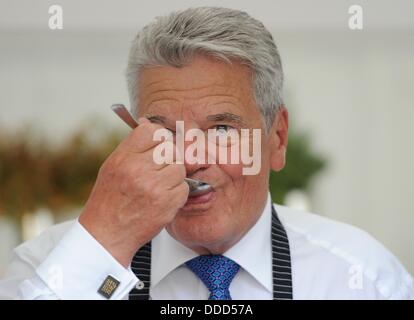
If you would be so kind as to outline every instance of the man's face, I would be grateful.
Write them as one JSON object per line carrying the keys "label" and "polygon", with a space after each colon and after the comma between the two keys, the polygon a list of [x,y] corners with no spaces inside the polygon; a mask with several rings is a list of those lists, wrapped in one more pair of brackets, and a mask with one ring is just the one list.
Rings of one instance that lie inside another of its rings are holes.
{"label": "man's face", "polygon": [[[188,201],[186,205],[180,209],[175,218],[166,228],[172,237],[201,254],[206,253],[221,254],[239,240],[259,218],[265,205],[268,188],[268,175],[270,169],[279,170],[284,166],[284,149],[286,145],[287,123],[287,111],[279,112],[271,132],[266,132],[259,109],[254,100],[250,69],[233,60],[232,65],[202,56],[197,56],[190,64],[181,68],[166,66],[146,68],[141,74],[139,84],[138,117],[145,116],[175,132],[176,121],[184,121],[184,134],[188,129],[198,128],[207,133],[207,129],[215,129],[221,132],[238,132],[242,129],[261,129],[260,152],[261,169],[257,175],[243,175],[243,163],[235,164],[190,164],[185,160],[187,177],[201,180],[208,183],[213,187],[213,191],[208,195]],[[216,149],[216,154],[223,151],[226,147],[221,146]],[[191,142],[185,142],[184,148],[188,148]],[[208,157],[209,152],[207,146],[204,154]]]}

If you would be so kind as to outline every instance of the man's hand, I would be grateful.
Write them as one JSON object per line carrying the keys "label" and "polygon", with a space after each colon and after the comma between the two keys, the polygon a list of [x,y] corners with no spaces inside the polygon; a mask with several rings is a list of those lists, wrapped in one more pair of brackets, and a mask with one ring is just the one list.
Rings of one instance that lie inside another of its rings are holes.
{"label": "man's hand", "polygon": [[136,251],[160,232],[164,226],[173,220],[177,212],[186,202],[190,188],[185,181],[186,171],[183,164],[156,164],[153,160],[153,150],[162,141],[153,141],[153,133],[162,126],[149,122],[146,118],[139,118],[140,125],[129,134],[106,160],[101,167],[94,187],[79,220],[86,230],[109,251],[111,255],[125,267],[129,265]]}

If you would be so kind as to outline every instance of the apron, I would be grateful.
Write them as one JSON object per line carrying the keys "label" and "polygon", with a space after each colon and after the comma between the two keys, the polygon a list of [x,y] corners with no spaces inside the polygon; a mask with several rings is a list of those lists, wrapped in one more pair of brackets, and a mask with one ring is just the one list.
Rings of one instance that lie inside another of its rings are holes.
{"label": "apron", "polygon": [[[291,264],[289,244],[286,232],[278,217],[273,205],[272,206],[272,217],[271,230],[273,277],[273,300],[289,300],[293,299],[292,285]],[[140,280],[134,289],[131,290],[129,294],[129,300],[149,300],[150,277],[151,265],[151,242],[149,242],[137,251],[131,263],[131,269],[138,278]]]}

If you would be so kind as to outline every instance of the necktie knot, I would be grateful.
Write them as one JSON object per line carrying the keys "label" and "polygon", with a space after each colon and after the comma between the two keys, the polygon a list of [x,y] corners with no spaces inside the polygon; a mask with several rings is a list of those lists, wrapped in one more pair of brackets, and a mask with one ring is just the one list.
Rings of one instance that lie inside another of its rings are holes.
{"label": "necktie knot", "polygon": [[232,260],[222,255],[201,255],[186,262],[187,267],[194,272],[211,292],[209,300],[231,300],[229,289],[230,284],[240,268],[238,264]]}

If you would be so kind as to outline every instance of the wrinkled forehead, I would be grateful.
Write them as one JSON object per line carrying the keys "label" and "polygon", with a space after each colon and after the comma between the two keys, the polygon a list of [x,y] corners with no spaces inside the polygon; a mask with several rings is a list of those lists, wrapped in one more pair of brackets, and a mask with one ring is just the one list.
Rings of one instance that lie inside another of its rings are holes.
{"label": "wrinkled forehead", "polygon": [[196,58],[190,63],[182,67],[164,66],[148,67],[140,73],[138,102],[139,113],[154,112],[154,109],[165,108],[169,105],[198,109],[210,108],[214,105],[228,106],[226,108],[239,108],[241,112],[248,111],[249,107],[254,103],[250,68],[236,61],[228,63],[214,59],[200,56]]}

